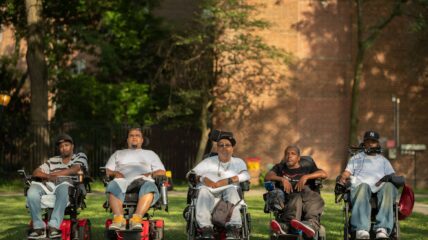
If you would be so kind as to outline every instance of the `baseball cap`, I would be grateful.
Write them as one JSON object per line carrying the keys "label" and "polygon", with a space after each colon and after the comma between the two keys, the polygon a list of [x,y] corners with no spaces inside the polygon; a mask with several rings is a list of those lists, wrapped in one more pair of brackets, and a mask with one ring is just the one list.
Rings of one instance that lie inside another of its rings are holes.
{"label": "baseball cap", "polygon": [[73,144],[73,140],[71,136],[67,134],[63,133],[59,135],[58,135],[55,142],[56,146],[57,146],[64,142],[69,142]]}
{"label": "baseball cap", "polygon": [[379,137],[380,137],[378,133],[374,131],[370,130],[368,131],[366,131],[364,135],[364,141],[369,140],[369,139],[372,140],[379,141]]}
{"label": "baseball cap", "polygon": [[234,146],[236,145],[236,141],[234,137],[233,138],[233,133],[231,132],[221,132],[219,137],[218,140],[225,139],[229,140],[233,147]]}

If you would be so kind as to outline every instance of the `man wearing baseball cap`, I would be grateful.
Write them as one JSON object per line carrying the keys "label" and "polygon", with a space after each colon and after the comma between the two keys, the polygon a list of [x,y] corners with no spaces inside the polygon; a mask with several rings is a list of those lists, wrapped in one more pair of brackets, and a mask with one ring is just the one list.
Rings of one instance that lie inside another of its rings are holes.
{"label": "man wearing baseball cap", "polygon": [[[241,159],[233,156],[233,152],[236,142],[232,132],[217,131],[216,136],[210,136],[217,144],[217,151],[218,155],[211,156],[201,161],[191,172],[195,173],[198,184],[197,186],[199,190],[196,206],[196,220],[201,231],[201,239],[213,239],[213,224],[211,220],[211,212],[217,202],[220,198],[235,204],[241,203],[239,194],[235,185],[250,179],[245,162]],[[240,207],[235,207],[231,215],[230,220],[226,225],[226,239],[240,239],[239,235],[242,225],[242,221],[240,213]]]}
{"label": "man wearing baseball cap", "polygon": [[56,196],[55,203],[48,225],[48,236],[51,238],[61,237],[60,225],[64,216],[64,212],[68,202],[69,194],[69,186],[71,185],[66,182],[59,182],[57,177],[76,175],[79,171],[88,172],[87,156],[83,153],[74,154],[74,145],[72,137],[67,134],[61,134],[56,138],[55,145],[60,154],[60,155],[49,158],[48,160],[33,171],[32,176],[43,180],[43,182],[33,182],[30,187],[27,193],[27,204],[29,208],[33,224],[33,228],[28,235],[28,239],[41,239],[46,238],[46,225],[41,217],[41,197],[51,191]]}
{"label": "man wearing baseball cap", "polygon": [[371,130],[364,133],[363,142],[364,151],[355,155],[349,160],[345,170],[341,175],[339,180],[339,184],[346,184],[349,178],[351,182],[351,201],[352,205],[351,224],[351,230],[356,233],[356,239],[370,239],[370,228],[371,206],[370,201],[372,194],[376,194],[378,201],[378,212],[376,216],[376,221],[373,229],[376,234],[376,239],[388,239],[394,225],[394,218],[393,207],[397,194],[397,188],[390,182],[384,181],[395,174],[395,172],[390,163],[385,157],[380,154],[379,134]]}

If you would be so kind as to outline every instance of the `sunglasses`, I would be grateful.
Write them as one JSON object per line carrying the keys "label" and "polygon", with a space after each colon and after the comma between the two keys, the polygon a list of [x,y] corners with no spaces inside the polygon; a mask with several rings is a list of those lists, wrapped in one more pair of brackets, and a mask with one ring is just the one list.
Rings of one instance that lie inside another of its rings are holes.
{"label": "sunglasses", "polygon": [[230,144],[217,144],[217,147],[222,148],[228,148],[233,146]]}

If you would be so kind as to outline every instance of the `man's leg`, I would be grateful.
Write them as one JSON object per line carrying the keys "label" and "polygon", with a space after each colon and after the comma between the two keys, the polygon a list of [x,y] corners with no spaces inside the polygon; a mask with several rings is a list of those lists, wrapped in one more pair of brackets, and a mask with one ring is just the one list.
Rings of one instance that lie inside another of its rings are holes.
{"label": "man's leg", "polygon": [[64,216],[65,209],[69,200],[69,188],[70,186],[66,184],[61,184],[60,186],[59,184],[55,190],[56,201],[55,199],[55,206],[52,212],[50,220],[48,224],[51,228],[52,227],[56,229],[59,229]]}
{"label": "man's leg", "polygon": [[33,224],[33,229],[43,229],[45,228],[45,224],[41,216],[41,197],[46,194],[41,186],[37,185],[38,184],[34,184],[28,189],[27,194],[27,204],[29,208]]}
{"label": "man's leg", "polygon": [[109,227],[110,230],[124,230],[126,227],[126,221],[123,216],[123,203],[125,196],[125,195],[122,191],[119,186],[115,181],[111,181],[108,185],[106,191],[109,195],[109,202],[110,208],[111,208],[114,215],[112,223]]}
{"label": "man's leg", "polygon": [[[222,193],[222,196],[223,200],[228,201],[234,204],[237,204],[241,199],[237,190],[237,188],[233,187],[225,189]],[[233,225],[237,227],[241,227],[242,225],[242,221],[240,211],[240,204],[238,204],[234,209],[232,213],[230,221],[226,224],[229,225]]]}
{"label": "man's leg", "polygon": [[391,183],[387,182],[382,187],[377,194],[378,205],[379,207],[378,213],[376,217],[376,222],[374,226],[375,230],[379,228],[385,228],[390,235],[394,224],[394,218],[393,205],[395,201],[397,194],[397,190],[395,186]]}
{"label": "man's leg", "polygon": [[300,193],[294,193],[286,195],[286,201],[284,211],[282,217],[282,222],[286,223],[288,226],[292,219],[296,219],[300,220],[302,216],[303,202],[302,197]]}
{"label": "man's leg", "polygon": [[370,219],[371,209],[370,200],[372,192],[368,184],[363,183],[354,189],[351,189],[352,214],[351,217],[351,227],[353,231],[363,230],[366,231],[370,231]]}
{"label": "man's leg", "polygon": [[303,209],[304,215],[302,219],[301,220],[308,222],[312,228],[316,231],[318,231],[320,227],[320,216],[323,212],[325,203],[324,202],[319,193],[313,191],[308,188],[303,192],[302,191],[303,205]]}
{"label": "man's leg", "polygon": [[293,228],[300,230],[302,230],[305,235],[310,238],[313,238],[320,227],[319,219],[324,207],[324,202],[320,195],[312,190],[306,185],[305,190],[301,192],[302,202],[303,205],[302,208],[304,215],[302,219],[293,219],[290,223]]}
{"label": "man's leg", "polygon": [[205,187],[201,187],[199,190],[196,205],[196,220],[200,228],[208,227],[212,228],[213,226],[212,222],[211,221],[211,213],[214,207],[215,201],[215,196]]}
{"label": "man's leg", "polygon": [[141,224],[143,219],[143,217],[150,207],[151,206],[155,204],[159,198],[159,193],[157,188],[155,184],[151,182],[146,182],[140,187],[139,194],[139,199],[137,204],[137,208],[135,212],[130,220],[130,229],[135,230],[139,230],[143,229]]}

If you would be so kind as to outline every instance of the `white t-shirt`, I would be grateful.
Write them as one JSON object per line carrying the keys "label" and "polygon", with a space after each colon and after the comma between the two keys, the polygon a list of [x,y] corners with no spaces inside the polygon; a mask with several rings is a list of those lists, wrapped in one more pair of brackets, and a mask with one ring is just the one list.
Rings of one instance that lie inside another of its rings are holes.
{"label": "white t-shirt", "polygon": [[378,187],[374,186],[380,179],[386,175],[393,174],[395,172],[390,163],[386,158],[379,154],[372,156],[368,155],[363,152],[357,154],[350,159],[345,170],[351,173],[351,179],[352,187],[357,187],[359,184],[364,183],[368,184],[370,187],[372,192],[376,192],[380,189],[383,184]]}
{"label": "white t-shirt", "polygon": [[126,179],[132,179],[138,176],[145,174],[151,173],[158,170],[166,170],[160,159],[156,153],[150,150],[136,149],[117,150],[110,158],[107,163],[105,167],[112,171],[118,171],[123,174]]}
{"label": "white t-shirt", "polygon": [[246,181],[250,179],[245,162],[239,158],[232,157],[230,161],[226,163],[222,163],[218,158],[218,156],[214,156],[207,158],[200,162],[193,170],[196,174],[202,177],[207,177],[211,180],[215,182],[219,180],[229,178],[234,176],[238,176],[240,182]]}

